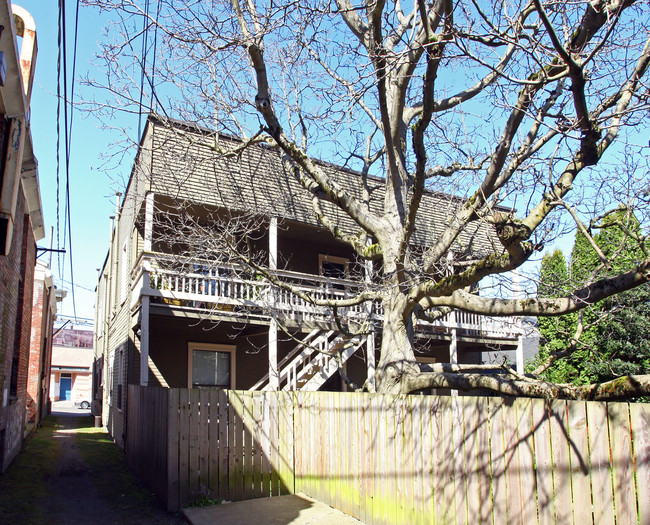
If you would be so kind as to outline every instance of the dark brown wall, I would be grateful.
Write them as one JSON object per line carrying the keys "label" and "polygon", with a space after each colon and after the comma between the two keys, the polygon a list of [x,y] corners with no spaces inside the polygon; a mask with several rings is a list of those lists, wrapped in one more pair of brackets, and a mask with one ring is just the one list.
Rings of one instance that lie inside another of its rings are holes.
{"label": "dark brown wall", "polygon": [[[150,329],[150,342],[149,355],[169,386],[173,388],[186,388],[188,381],[188,342],[232,345],[236,346],[236,389],[247,389],[252,386],[268,372],[268,327],[263,325],[249,325],[245,327],[227,322],[223,322],[216,325],[204,320],[175,318],[159,315],[152,315]],[[279,340],[278,345],[278,360],[282,359],[295,345],[292,341]],[[158,385],[156,378],[150,375],[150,386]]]}

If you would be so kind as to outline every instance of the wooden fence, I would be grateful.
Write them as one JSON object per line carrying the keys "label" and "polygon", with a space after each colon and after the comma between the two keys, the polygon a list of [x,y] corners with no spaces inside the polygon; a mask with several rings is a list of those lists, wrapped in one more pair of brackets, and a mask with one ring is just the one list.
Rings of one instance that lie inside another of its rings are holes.
{"label": "wooden fence", "polygon": [[370,524],[446,524],[501,523],[650,524],[650,406],[641,404],[553,401],[473,397],[399,396],[313,392],[255,392],[144,388],[131,386],[129,390],[127,452],[130,464],[172,511],[204,496],[231,500],[303,492]]}

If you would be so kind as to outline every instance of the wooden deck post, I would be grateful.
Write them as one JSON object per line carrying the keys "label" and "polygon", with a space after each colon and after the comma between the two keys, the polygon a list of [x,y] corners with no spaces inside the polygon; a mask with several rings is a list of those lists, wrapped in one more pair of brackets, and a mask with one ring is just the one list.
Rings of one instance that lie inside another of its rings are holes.
{"label": "wooden deck post", "polygon": [[[279,390],[279,381],[277,351],[277,322],[274,316],[273,308],[275,301],[274,290],[271,290],[270,300],[271,302],[271,317],[269,326],[268,343],[269,365],[269,389],[275,391]],[[269,225],[269,270],[277,270],[277,232],[278,226],[276,217],[271,217]]]}
{"label": "wooden deck post", "polygon": [[144,244],[143,248],[145,252],[152,250],[153,217],[154,205],[154,193],[150,191],[146,193],[145,200],[145,213],[144,236]]}
{"label": "wooden deck post", "polygon": [[[374,330],[371,330],[367,337],[366,342],[367,375],[368,384],[371,392],[375,392],[375,372],[376,368],[375,355],[375,335]],[[373,270],[372,261],[368,260],[365,263],[365,282],[369,284],[372,282],[372,274]],[[365,304],[369,322],[372,314],[373,305],[373,301],[369,301]],[[371,239],[368,239],[367,243],[371,244]]]}
{"label": "wooden deck post", "polygon": [[[149,323],[150,297],[147,295],[142,295],[142,302],[141,310],[140,335],[140,386],[148,386],[149,368],[148,364],[149,356]],[[143,276],[148,280],[148,273],[149,272],[145,272],[147,275]]]}
{"label": "wooden deck post", "polygon": [[516,351],[516,370],[518,374],[524,374],[524,366],[523,343],[523,335],[519,333]]}
{"label": "wooden deck post", "polygon": [[[457,329],[453,328],[451,331],[451,338],[449,352],[449,362],[452,364],[458,364],[457,339]],[[453,396],[457,396],[459,391],[452,389],[450,394]]]}

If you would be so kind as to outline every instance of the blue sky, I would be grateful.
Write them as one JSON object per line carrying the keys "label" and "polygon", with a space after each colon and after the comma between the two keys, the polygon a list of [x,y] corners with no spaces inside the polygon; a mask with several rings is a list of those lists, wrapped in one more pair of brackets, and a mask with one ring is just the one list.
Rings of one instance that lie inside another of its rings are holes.
{"label": "blue sky", "polygon": [[[75,110],[71,137],[70,174],[70,190],[73,268],[74,272],[76,315],[81,318],[94,318],[94,290],[97,278],[97,268],[101,267],[105,258],[109,242],[110,218],[115,206],[115,185],[99,168],[102,164],[101,154],[106,151],[112,139],[109,132],[99,130],[100,122],[87,113]],[[54,227],[54,245],[56,249],[57,207],[56,156],[57,130],[57,64],[58,4],[53,0],[20,0],[16,2],[29,11],[35,20],[38,43],[38,53],[31,107],[31,127],[35,151],[38,161],[42,204],[46,228],[46,238],[38,242],[38,247],[50,247],[50,228]],[[103,24],[96,10],[80,7],[77,58],[77,79],[94,70],[90,62],[98,48],[96,43],[101,40]],[[59,307],[59,313],[65,316],[74,316],[72,296],[69,252],[64,260],[52,254],[52,270],[57,287],[68,290],[68,296]],[[63,119],[61,119],[60,178],[60,246],[69,250],[68,240],[63,244],[66,181]],[[67,2],[68,60],[68,72],[69,86],[72,73],[75,2]],[[87,94],[78,83],[75,87],[75,100]],[[128,175],[128,166],[121,169]]]}
{"label": "blue sky", "polygon": [[[70,194],[72,225],[72,248],[75,290],[75,305],[73,305],[69,252],[62,256],[52,255],[52,270],[56,285],[68,291],[68,296],[58,308],[62,316],[75,316],[82,318],[94,319],[94,291],[97,280],[97,269],[102,267],[108,249],[110,236],[110,218],[115,208],[115,191],[122,189],[100,169],[103,163],[101,156],[109,150],[109,145],[117,138],[109,131],[100,129],[101,123],[89,113],[75,109],[73,120],[70,163]],[[30,12],[35,19],[39,49],[36,68],[36,77],[33,91],[31,120],[34,149],[38,159],[42,201],[47,236],[37,244],[43,247],[50,247],[50,228],[54,227],[54,245],[56,249],[57,208],[56,155],[57,125],[57,71],[58,3],[53,0],[19,0],[19,4]],[[104,73],[96,70],[91,61],[99,49],[98,42],[102,41],[105,22],[96,10],[81,6],[79,18],[75,95],[75,101],[94,95],[77,81],[88,75],[101,78]],[[66,2],[69,91],[71,84],[73,60],[75,2]],[[67,239],[64,246],[65,174],[63,135],[61,135],[60,202],[59,224],[61,248],[69,249]],[[121,166],[114,175],[117,179],[127,180],[130,171],[133,155],[123,157]],[[131,131],[130,139],[136,142],[138,129]],[[60,123],[63,134],[63,118]]]}
{"label": "blue sky", "polygon": [[[109,151],[109,145],[119,137],[101,127],[100,121],[87,112],[75,109],[72,131],[70,166],[70,194],[72,225],[72,250],[74,269],[76,315],[81,318],[94,319],[94,290],[97,279],[97,269],[103,265],[110,239],[110,219],[115,207],[115,192],[129,176],[134,152],[121,159],[121,165],[110,179],[100,168],[105,161],[100,157]],[[19,4],[30,12],[35,19],[39,47],[32,101],[31,125],[35,152],[38,158],[42,201],[47,237],[37,243],[42,247],[50,247],[50,227],[56,228],[54,245],[56,249],[57,206],[56,149],[57,135],[57,70],[58,2],[51,0],[17,0]],[[88,76],[104,77],[104,71],[96,71],[91,61],[98,50],[98,42],[103,40],[103,29],[105,22],[96,10],[82,6],[80,10],[76,80]],[[72,299],[69,252],[64,256],[52,255],[52,269],[57,286],[68,291],[68,297],[58,309],[63,316],[73,316],[75,312]],[[66,2],[69,91],[71,84],[73,61],[75,1]],[[60,200],[59,205],[60,247],[69,250],[67,239],[64,246],[65,170],[63,139],[61,134]],[[91,98],[94,93],[75,82],[75,100]],[[566,253],[570,251],[572,235],[559,245]],[[137,129],[132,129],[129,136],[132,141],[137,141]],[[63,134],[63,118],[60,128]]]}

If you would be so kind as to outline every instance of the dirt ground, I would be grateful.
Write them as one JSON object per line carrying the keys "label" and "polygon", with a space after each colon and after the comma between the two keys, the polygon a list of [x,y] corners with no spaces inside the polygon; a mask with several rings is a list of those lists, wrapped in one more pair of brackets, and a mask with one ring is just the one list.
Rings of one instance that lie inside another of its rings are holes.
{"label": "dirt ground", "polygon": [[[32,504],[43,507],[37,514],[25,517],[20,523],[37,523],[45,516],[43,523],[79,525],[137,524],[150,525],[157,524],[178,525],[187,523],[178,515],[168,514],[157,499],[145,489],[126,467],[124,456],[100,429],[88,428],[92,421],[88,412],[69,406],[58,405],[53,408],[53,426],[51,438],[56,445],[55,454],[47,468],[42,469],[44,496]],[[20,458],[17,468],[24,468],[25,458]],[[21,454],[29,454],[29,446]],[[0,514],[0,522],[5,523]]]}

